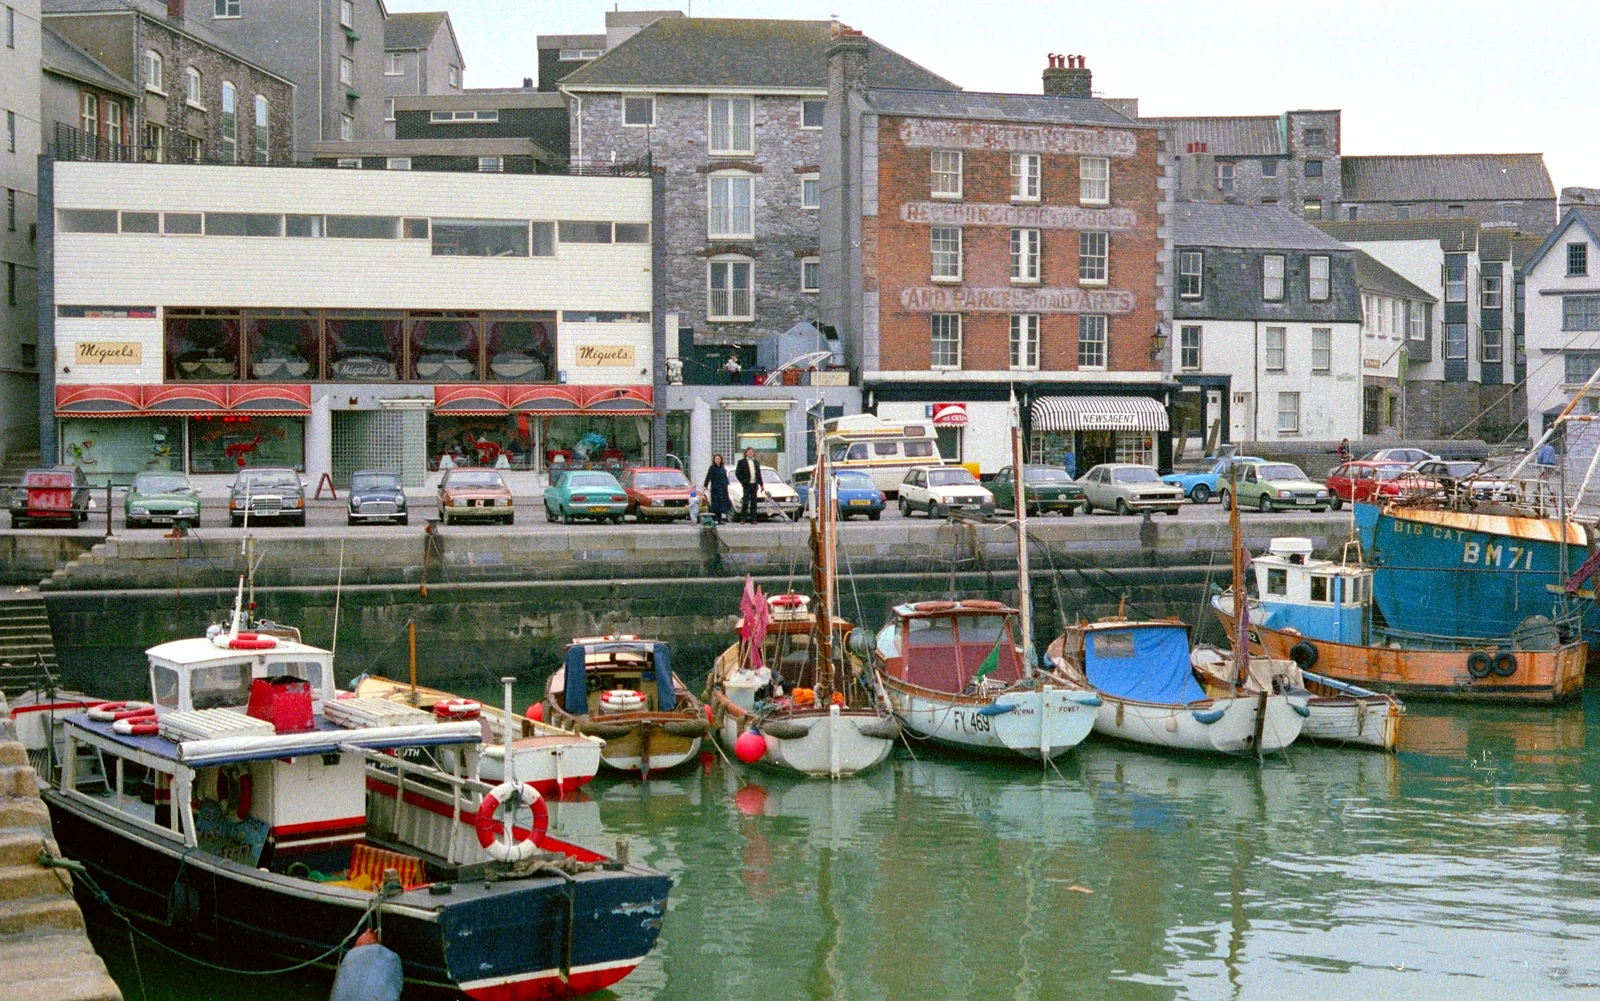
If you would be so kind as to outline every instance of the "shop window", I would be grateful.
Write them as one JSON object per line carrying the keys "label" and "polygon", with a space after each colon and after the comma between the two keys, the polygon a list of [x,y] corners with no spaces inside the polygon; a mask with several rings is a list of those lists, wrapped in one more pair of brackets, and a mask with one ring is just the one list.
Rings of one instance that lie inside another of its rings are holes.
{"label": "shop window", "polygon": [[411,321],[411,370],[408,378],[434,382],[470,381],[478,378],[480,348],[479,327],[476,315],[426,314],[413,313]]}
{"label": "shop window", "polygon": [[320,379],[320,360],[319,329],[315,313],[311,311],[275,310],[246,313],[245,320],[250,378],[269,381],[305,381]]}
{"label": "shop window", "polygon": [[432,255],[441,256],[524,257],[529,255],[528,222],[521,220],[462,220],[434,219],[432,225]]}
{"label": "shop window", "polygon": [[533,439],[542,417],[522,414],[489,416],[431,416],[428,423],[428,460],[430,469],[438,469],[447,454],[453,466],[498,466],[515,469],[535,469],[536,455]]}
{"label": "shop window", "polygon": [[165,324],[165,350],[167,361],[167,379],[177,381],[209,381],[232,380],[238,378],[240,323],[237,316],[199,315],[186,315],[169,310]]}
{"label": "shop window", "polygon": [[[618,467],[624,463],[641,461],[651,454],[651,416],[632,417],[577,414],[578,415],[532,418],[536,450],[547,464],[585,465],[597,468]],[[713,412],[714,426],[717,416],[725,412]],[[714,429],[713,448],[718,449]]]}
{"label": "shop window", "polygon": [[243,466],[259,467],[282,466],[304,471],[304,419],[299,417],[251,417],[235,415],[190,417],[188,428],[190,472],[195,473],[233,473]]}
{"label": "shop window", "polygon": [[145,472],[182,472],[184,419],[177,417],[136,418],[102,419],[63,418],[60,425],[63,460],[82,467],[92,481],[99,483],[107,481],[125,482],[135,475]]}
{"label": "shop window", "polygon": [[554,314],[490,314],[486,320],[486,353],[488,364],[487,378],[494,381],[521,382],[546,382],[554,379],[555,365]]}
{"label": "shop window", "polygon": [[331,311],[326,314],[327,379],[334,381],[376,382],[397,380],[402,357],[402,323],[398,314],[380,314],[358,311],[349,312]]}

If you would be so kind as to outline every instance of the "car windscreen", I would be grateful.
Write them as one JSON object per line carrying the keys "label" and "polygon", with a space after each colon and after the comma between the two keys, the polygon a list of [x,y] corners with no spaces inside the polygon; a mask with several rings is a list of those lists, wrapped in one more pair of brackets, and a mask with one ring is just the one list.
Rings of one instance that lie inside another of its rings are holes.
{"label": "car windscreen", "polygon": [[504,486],[499,474],[492,471],[458,471],[451,472],[446,482],[446,487],[492,488]]}
{"label": "car windscreen", "polygon": [[597,473],[571,473],[564,478],[563,485],[570,490],[578,489],[619,488],[617,482],[609,475]]}
{"label": "car windscreen", "polygon": [[263,488],[284,488],[293,489],[298,487],[298,478],[293,472],[279,472],[263,471],[242,474],[239,481],[241,488],[246,488],[252,490],[259,490]]}
{"label": "car windscreen", "polygon": [[1469,476],[1477,472],[1480,464],[1468,461],[1461,462],[1448,462],[1443,464],[1445,474],[1454,477],[1464,477]]}
{"label": "car windscreen", "polygon": [[402,487],[399,474],[383,473],[370,473],[352,477],[351,492],[367,490],[398,490]]}
{"label": "car windscreen", "polygon": [[857,471],[850,471],[837,474],[837,482],[840,489],[875,489],[873,480],[870,475]]}
{"label": "car windscreen", "polygon": [[179,475],[154,475],[145,474],[134,478],[133,489],[138,493],[168,493],[182,491],[190,489],[190,484],[186,477]]}
{"label": "car windscreen", "polygon": [[1159,477],[1152,469],[1134,467],[1114,470],[1112,479],[1114,483],[1125,484],[1133,484],[1159,482]]}
{"label": "car windscreen", "polygon": [[763,485],[784,484],[785,480],[777,471],[769,467],[762,466],[761,471]]}
{"label": "car windscreen", "polygon": [[941,487],[972,485],[978,483],[970,471],[964,468],[957,467],[953,468],[935,469],[929,470],[928,481],[930,486]]}
{"label": "car windscreen", "polygon": [[1409,468],[1401,466],[1392,466],[1390,467],[1379,467],[1375,469],[1376,478],[1381,481],[1394,480],[1412,472]]}
{"label": "car windscreen", "polygon": [[661,472],[642,472],[635,475],[633,482],[633,486],[640,489],[686,489],[690,486],[687,479],[681,472],[673,471],[663,471]]}
{"label": "car windscreen", "polygon": [[1304,472],[1295,465],[1283,463],[1265,464],[1258,467],[1258,479],[1276,481],[1306,479]]}
{"label": "car windscreen", "polygon": [[1039,468],[1028,468],[1025,473],[1025,482],[1031,484],[1049,484],[1070,482],[1070,478],[1063,469],[1041,467]]}

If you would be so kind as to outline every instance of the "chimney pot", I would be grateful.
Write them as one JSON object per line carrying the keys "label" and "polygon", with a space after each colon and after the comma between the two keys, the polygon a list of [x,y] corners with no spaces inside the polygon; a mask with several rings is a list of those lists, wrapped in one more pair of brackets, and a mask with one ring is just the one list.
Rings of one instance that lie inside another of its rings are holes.
{"label": "chimney pot", "polygon": [[167,17],[180,20],[184,19],[184,0],[166,0]]}
{"label": "chimney pot", "polygon": [[533,88],[533,79],[530,77],[524,77],[522,86],[525,90]]}
{"label": "chimney pot", "polygon": [[1049,60],[1049,66],[1043,73],[1043,93],[1048,96],[1056,96],[1076,98],[1088,98],[1092,96],[1092,75],[1086,66],[1086,57],[1082,55],[1051,53]]}

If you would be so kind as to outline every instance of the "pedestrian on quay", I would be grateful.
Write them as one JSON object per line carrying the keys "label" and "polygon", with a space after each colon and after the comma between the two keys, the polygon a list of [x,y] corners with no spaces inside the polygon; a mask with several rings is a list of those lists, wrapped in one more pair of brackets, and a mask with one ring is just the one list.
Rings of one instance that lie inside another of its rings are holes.
{"label": "pedestrian on quay", "polygon": [[729,490],[729,481],[723,455],[718,453],[713,456],[712,462],[703,481],[709,500],[709,510],[718,524],[723,523],[732,506]]}
{"label": "pedestrian on quay", "polygon": [[1069,445],[1065,453],[1063,461],[1063,466],[1067,476],[1071,479],[1076,479],[1077,474],[1076,457],[1074,452]]}
{"label": "pedestrian on quay", "polygon": [[1351,461],[1352,449],[1350,441],[1347,437],[1341,440],[1337,452],[1340,463]]}
{"label": "pedestrian on quay", "polygon": [[688,500],[689,523],[693,526],[698,525],[700,520],[701,502],[702,495],[698,489],[691,487]]}
{"label": "pedestrian on quay", "polygon": [[739,461],[736,468],[736,477],[743,491],[742,500],[738,520],[753,524],[757,523],[758,495],[763,485],[761,469],[753,448],[746,448],[744,455]]}
{"label": "pedestrian on quay", "polygon": [[1538,451],[1536,461],[1541,468],[1541,478],[1548,480],[1552,474],[1558,462],[1556,450],[1552,444],[1547,441]]}

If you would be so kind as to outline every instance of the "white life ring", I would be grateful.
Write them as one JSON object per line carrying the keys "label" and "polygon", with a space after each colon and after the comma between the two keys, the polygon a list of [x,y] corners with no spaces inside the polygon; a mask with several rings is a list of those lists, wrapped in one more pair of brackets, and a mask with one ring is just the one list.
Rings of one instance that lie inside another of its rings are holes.
{"label": "white life ring", "polygon": [[[503,782],[485,795],[478,808],[475,819],[476,834],[480,845],[493,860],[501,862],[520,862],[532,857],[544,840],[548,825],[548,811],[543,798],[531,784]],[[499,814],[503,804],[516,795],[519,803],[528,803],[532,811],[532,823],[529,829],[513,828],[512,842],[508,844],[504,839],[504,826]]]}
{"label": "white life ring", "polygon": [[636,690],[618,688],[602,692],[599,700],[603,711],[614,712],[625,712],[637,710],[643,707],[645,703],[645,694]]}
{"label": "white life ring", "polygon": [[151,736],[159,734],[159,724],[154,715],[116,719],[112,724],[112,731],[120,735],[135,736]]}
{"label": "white life ring", "polygon": [[460,698],[451,698],[438,701],[433,705],[432,710],[435,717],[442,720],[459,721],[466,721],[477,719],[481,712],[482,704],[476,700]]}
{"label": "white life ring", "polygon": [[85,713],[89,719],[100,722],[115,722],[119,720],[154,715],[155,707],[149,703],[136,701],[102,702],[89,708]]}

